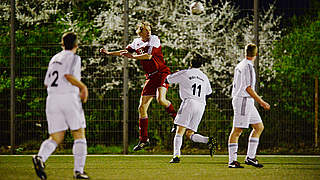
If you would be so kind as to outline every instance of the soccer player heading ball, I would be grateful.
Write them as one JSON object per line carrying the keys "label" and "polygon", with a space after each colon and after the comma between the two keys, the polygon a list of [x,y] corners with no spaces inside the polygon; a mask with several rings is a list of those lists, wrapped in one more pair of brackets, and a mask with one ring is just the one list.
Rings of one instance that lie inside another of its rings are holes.
{"label": "soccer player heading ball", "polygon": [[166,97],[168,86],[165,82],[166,77],[170,74],[170,69],[166,65],[161,48],[161,44],[159,38],[155,35],[151,35],[151,27],[150,23],[146,22],[140,22],[137,27],[136,32],[139,36],[139,38],[134,39],[132,43],[127,46],[125,50],[115,51],[110,52],[102,48],[100,52],[107,55],[122,56],[132,59],[139,60],[143,70],[145,71],[146,80],[141,95],[139,107],[138,109],[139,113],[139,143],[135,146],[133,150],[137,151],[142,149],[150,144],[147,131],[148,125],[148,116],[147,111],[150,104],[154,97],[156,98],[157,102],[161,105],[165,107],[165,109],[174,120],[176,113],[170,101],[167,100]]}

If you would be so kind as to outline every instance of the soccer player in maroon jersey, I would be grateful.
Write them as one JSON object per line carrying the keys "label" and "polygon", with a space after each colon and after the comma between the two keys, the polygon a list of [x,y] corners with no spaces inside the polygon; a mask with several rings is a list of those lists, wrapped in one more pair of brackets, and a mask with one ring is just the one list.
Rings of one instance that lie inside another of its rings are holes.
{"label": "soccer player in maroon jersey", "polygon": [[[139,107],[139,143],[135,146],[133,150],[137,151],[142,149],[150,144],[147,131],[148,125],[148,116],[147,111],[150,104],[154,97],[156,97],[157,102],[161,105],[165,107],[165,109],[173,119],[175,119],[176,113],[170,101],[166,100],[166,95],[168,86],[165,82],[166,77],[171,73],[169,67],[167,67],[164,59],[159,38],[155,35],[151,35],[151,27],[150,23],[146,22],[142,22],[138,24],[136,32],[140,37],[135,39],[132,43],[127,46],[125,50],[115,51],[110,52],[102,48],[100,52],[107,55],[122,56],[133,59],[139,60],[142,67],[146,74],[146,81],[143,89],[141,95]],[[172,131],[176,132],[174,129]]]}

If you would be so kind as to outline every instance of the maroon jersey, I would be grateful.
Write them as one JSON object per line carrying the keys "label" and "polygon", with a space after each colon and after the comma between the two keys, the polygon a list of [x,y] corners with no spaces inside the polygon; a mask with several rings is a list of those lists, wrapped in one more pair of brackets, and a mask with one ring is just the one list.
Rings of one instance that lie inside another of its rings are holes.
{"label": "maroon jersey", "polygon": [[140,63],[143,69],[148,75],[152,75],[157,73],[159,72],[163,72],[170,73],[170,69],[165,65],[165,60],[164,60],[160,42],[159,38],[155,35],[151,35],[149,41],[145,42],[140,38],[136,38],[132,43],[127,46],[126,50],[131,53],[135,52],[138,54],[142,54],[147,53],[153,56],[150,60],[140,60]]}

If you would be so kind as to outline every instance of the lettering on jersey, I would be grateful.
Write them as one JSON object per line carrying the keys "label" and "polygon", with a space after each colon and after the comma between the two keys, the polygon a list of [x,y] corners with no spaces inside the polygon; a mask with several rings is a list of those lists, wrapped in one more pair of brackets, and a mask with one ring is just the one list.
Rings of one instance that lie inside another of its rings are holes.
{"label": "lettering on jersey", "polygon": [[190,75],[189,80],[196,79],[203,81],[205,80],[198,76],[191,76]]}
{"label": "lettering on jersey", "polygon": [[56,64],[54,63],[61,65],[62,65],[62,63],[58,61],[53,61],[52,64]]}

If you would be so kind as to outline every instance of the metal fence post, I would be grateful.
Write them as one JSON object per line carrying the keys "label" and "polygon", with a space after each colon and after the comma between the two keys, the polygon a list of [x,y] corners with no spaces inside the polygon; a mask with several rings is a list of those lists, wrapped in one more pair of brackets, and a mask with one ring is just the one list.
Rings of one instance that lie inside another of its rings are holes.
{"label": "metal fence post", "polygon": [[11,17],[10,21],[11,27],[10,35],[11,41],[11,58],[10,56],[11,62],[10,68],[11,72],[11,79],[10,98],[10,140],[11,150],[11,154],[14,154],[15,152],[15,100],[16,102],[15,95],[15,51],[16,47],[15,42],[15,0],[11,0],[11,5],[10,3],[11,9]]}
{"label": "metal fence post", "polygon": [[258,31],[259,25],[259,16],[258,12],[259,8],[259,0],[254,0],[254,42],[256,45],[258,49],[258,53],[256,59],[254,63],[256,75],[256,88],[255,90],[258,94],[259,90],[259,85],[260,81],[259,74],[259,42],[259,29]]}
{"label": "metal fence post", "polygon": [[315,128],[314,126],[315,138],[315,147],[318,147],[318,97],[319,93],[318,92],[319,78],[317,75],[315,78],[315,120],[314,124]]}
{"label": "metal fence post", "polygon": [[[124,154],[128,154],[128,68],[127,70],[128,63],[128,59],[126,58],[124,58],[123,65],[123,152]],[[129,12],[128,4],[128,0],[123,0],[124,6],[124,46],[125,48],[128,43],[128,10]]]}

